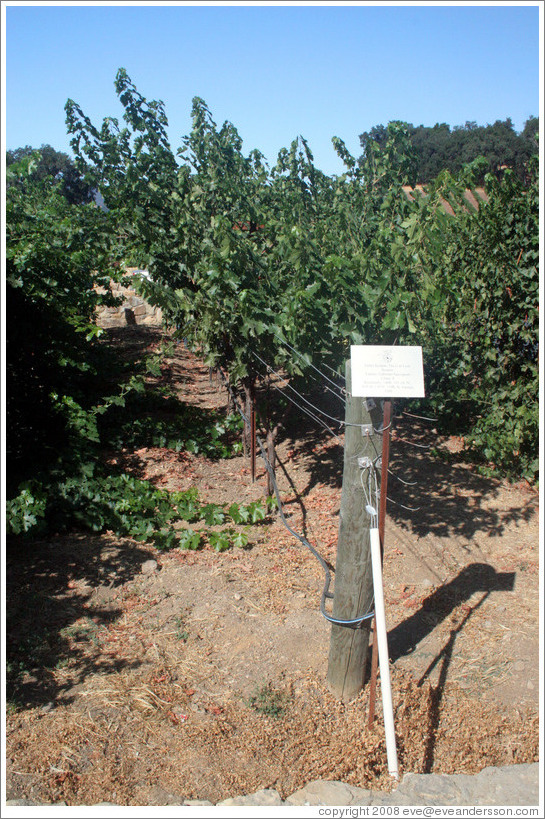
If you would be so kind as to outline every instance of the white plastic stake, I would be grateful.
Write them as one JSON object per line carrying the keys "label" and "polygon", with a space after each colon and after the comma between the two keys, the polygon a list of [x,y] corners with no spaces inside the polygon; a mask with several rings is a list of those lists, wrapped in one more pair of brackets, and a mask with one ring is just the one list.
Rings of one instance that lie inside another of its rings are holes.
{"label": "white plastic stake", "polygon": [[377,631],[378,651],[386,745],[389,774],[395,779],[399,779],[398,764],[393,713],[386,625],[383,589],[380,541],[378,528],[370,528],[370,536],[374,597],[375,616]]}

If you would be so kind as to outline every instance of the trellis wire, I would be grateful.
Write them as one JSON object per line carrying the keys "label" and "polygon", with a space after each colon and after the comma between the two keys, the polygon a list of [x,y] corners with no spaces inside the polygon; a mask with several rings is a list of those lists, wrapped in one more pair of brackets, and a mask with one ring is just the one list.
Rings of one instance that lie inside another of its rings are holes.
{"label": "trellis wire", "polygon": [[[285,517],[281,498],[274,470],[265,452],[264,444],[257,434],[256,438],[265,467],[271,479],[278,507],[279,514],[283,524],[288,531],[307,548],[319,562],[324,570],[325,580],[320,603],[320,611],[323,617],[332,624],[353,628],[361,627],[363,623],[372,619],[374,615],[374,610],[368,610],[364,615],[352,619],[342,620],[331,615],[325,610],[325,601],[334,597],[329,590],[331,582],[331,573],[325,559],[309,541],[302,535],[298,533],[290,526]],[[249,425],[249,420],[240,406],[228,380],[220,368],[220,375],[231,395],[239,413],[245,422]]]}

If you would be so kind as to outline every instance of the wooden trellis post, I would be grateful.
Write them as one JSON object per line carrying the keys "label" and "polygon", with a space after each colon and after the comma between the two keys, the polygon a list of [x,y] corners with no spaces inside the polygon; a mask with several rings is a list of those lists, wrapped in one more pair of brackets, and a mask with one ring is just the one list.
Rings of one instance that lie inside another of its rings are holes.
{"label": "wooden trellis post", "polygon": [[[376,433],[381,421],[380,408],[368,409],[365,399],[353,397],[351,393],[351,363],[346,361],[346,419],[343,475],[333,607],[333,618],[345,620],[354,619],[365,614],[373,605],[373,586],[369,536],[370,518],[362,498],[360,457],[368,457],[373,460],[381,450],[382,443],[380,433]],[[369,620],[360,627],[354,628],[332,624],[327,680],[332,693],[346,701],[356,696],[363,687],[365,668],[369,643]]]}

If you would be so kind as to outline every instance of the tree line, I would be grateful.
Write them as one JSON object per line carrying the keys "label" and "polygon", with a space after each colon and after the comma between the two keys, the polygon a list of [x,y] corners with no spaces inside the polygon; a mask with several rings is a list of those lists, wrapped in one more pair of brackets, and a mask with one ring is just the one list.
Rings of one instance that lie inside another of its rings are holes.
{"label": "tree line", "polygon": [[[487,159],[476,181],[482,185],[486,172],[498,176],[507,168],[513,170],[522,181],[527,181],[527,166],[530,159],[538,150],[539,119],[531,115],[526,122],[521,132],[517,133],[510,118],[485,125],[479,125],[473,121],[451,128],[447,123],[438,123],[431,127],[407,124],[407,131],[414,154],[414,181],[419,184],[429,183],[443,171],[447,170],[452,174],[460,172],[464,165],[481,156]],[[359,136],[364,155],[371,141],[381,146],[385,143],[387,128],[383,125],[378,125]]]}
{"label": "tree line", "polygon": [[[473,121],[467,121],[464,125],[452,127],[445,123],[438,123],[432,126],[405,124],[413,151],[414,161],[413,175],[415,184],[427,184],[445,170],[453,174],[460,172],[463,166],[481,156],[488,161],[480,173],[478,181],[483,182],[485,173],[489,172],[498,175],[507,168],[514,170],[522,181],[526,179],[528,162],[538,149],[539,118],[532,116],[527,119],[521,132],[517,133],[510,118],[482,126]],[[33,179],[42,179],[50,175],[62,182],[62,194],[72,203],[83,203],[93,200],[94,193],[84,180],[73,161],[66,153],[58,151],[48,144],[40,147],[40,158],[33,172]],[[387,126],[378,125],[358,136],[363,153],[358,161],[363,162],[368,143],[372,141],[380,147],[384,145],[387,137]],[[6,166],[33,154],[36,149],[28,146],[6,151]]]}

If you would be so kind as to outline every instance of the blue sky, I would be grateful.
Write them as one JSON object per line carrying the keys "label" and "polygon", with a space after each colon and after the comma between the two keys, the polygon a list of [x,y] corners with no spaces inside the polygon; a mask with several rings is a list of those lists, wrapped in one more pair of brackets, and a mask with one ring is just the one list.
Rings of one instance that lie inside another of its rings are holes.
{"label": "blue sky", "polygon": [[460,126],[470,119],[482,125],[510,117],[519,131],[528,117],[539,114],[539,10],[537,4],[433,5],[353,3],[283,5],[250,3],[221,5],[178,3],[34,4],[3,3],[6,14],[6,85],[5,110],[6,148],[46,144],[70,152],[63,107],[68,97],[76,100],[96,125],[106,116],[123,114],[113,89],[116,70],[123,66],[145,98],[165,101],[171,143],[175,149],[190,129],[191,100],[196,95],[204,98],[218,126],[229,119],[239,130],[245,154],[257,147],[272,164],[280,148],[286,147],[299,133],[309,141],[317,166],[329,174],[342,172],[342,166],[331,145],[331,136],[341,136],[352,153],[359,155],[359,133],[395,119],[431,126],[438,121]]}

